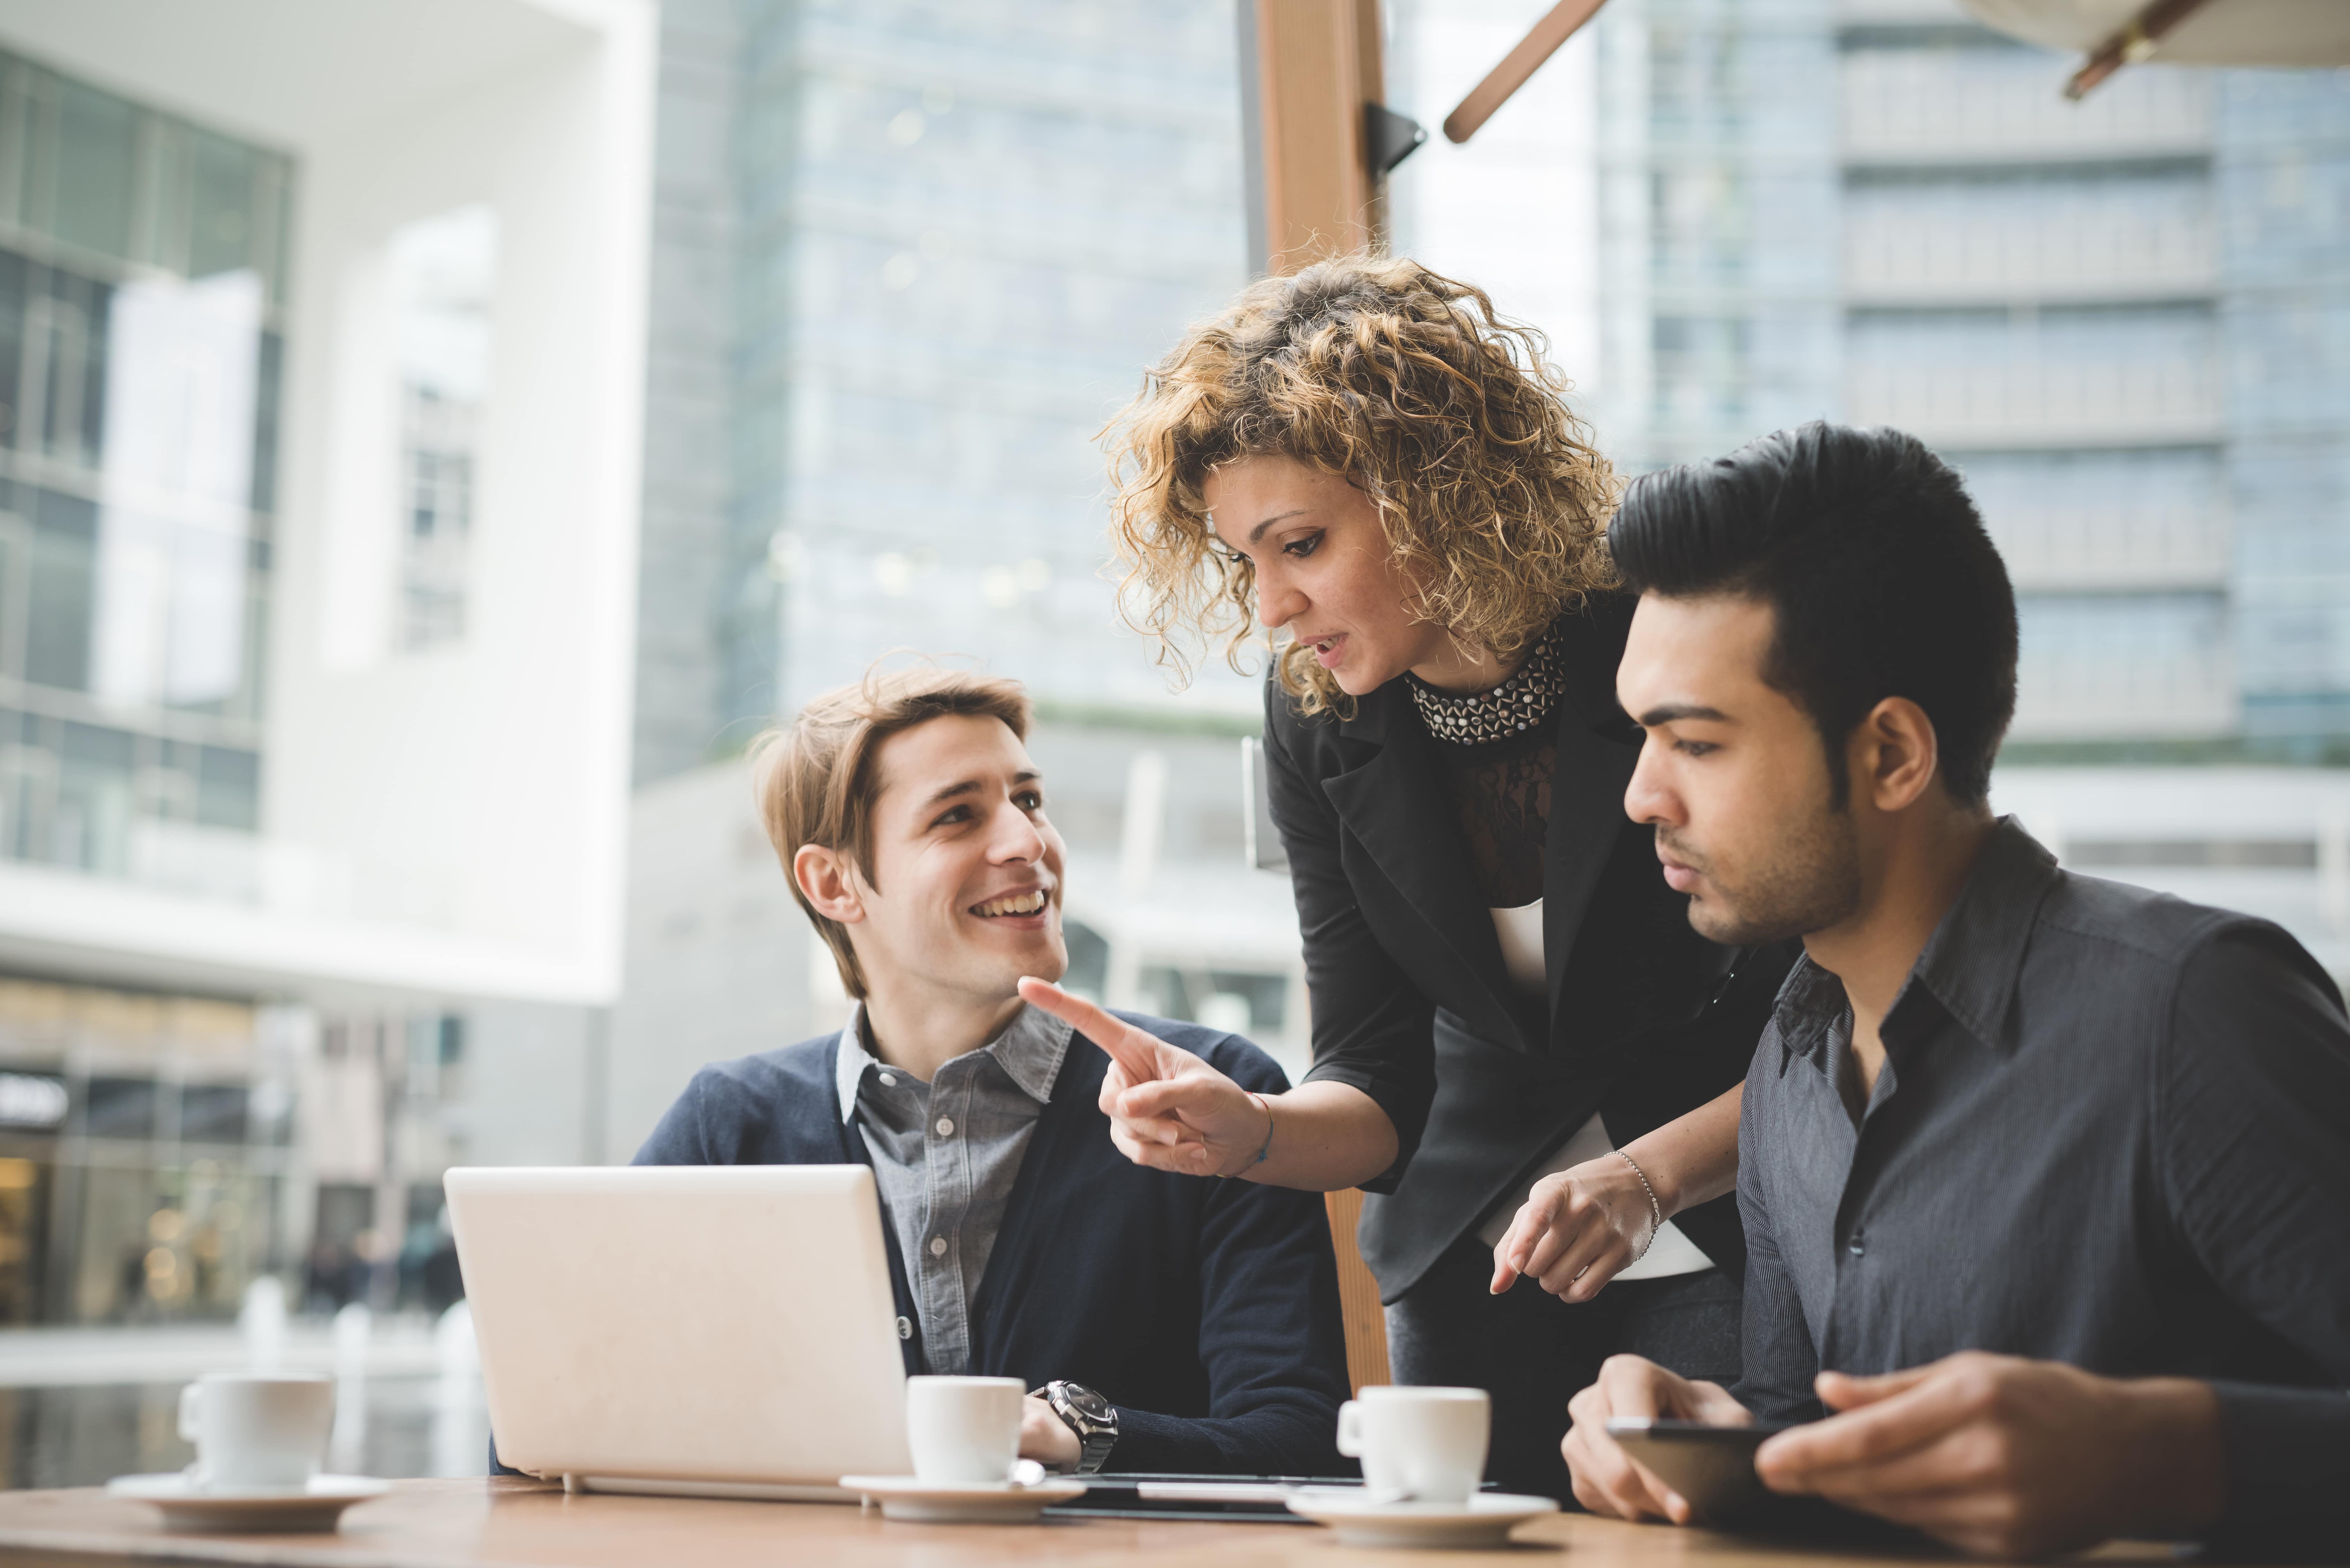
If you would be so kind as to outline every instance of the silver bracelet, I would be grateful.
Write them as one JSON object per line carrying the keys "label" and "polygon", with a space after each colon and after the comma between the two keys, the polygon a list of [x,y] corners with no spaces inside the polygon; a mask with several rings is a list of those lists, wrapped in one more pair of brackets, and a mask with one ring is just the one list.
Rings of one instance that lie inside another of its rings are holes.
{"label": "silver bracelet", "polygon": [[1648,1197],[1652,1210],[1652,1228],[1649,1235],[1631,1262],[1636,1265],[1645,1257],[1663,1222],[1661,1207],[1648,1179],[1636,1161],[1622,1150],[1613,1151],[1631,1168]]}
{"label": "silver bracelet", "polygon": [[1250,1094],[1250,1097],[1255,1099],[1267,1116],[1268,1122],[1266,1137],[1263,1146],[1250,1163],[1252,1167],[1262,1165],[1268,1158],[1274,1137],[1274,1118],[1269,1105],[1262,1095],[1245,1091]]}

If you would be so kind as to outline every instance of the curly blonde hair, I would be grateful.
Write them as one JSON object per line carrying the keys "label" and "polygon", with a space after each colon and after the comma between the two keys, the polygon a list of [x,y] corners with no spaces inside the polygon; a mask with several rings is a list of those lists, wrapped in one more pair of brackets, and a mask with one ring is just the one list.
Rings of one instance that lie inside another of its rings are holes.
{"label": "curly blonde hair", "polygon": [[[1128,571],[1120,603],[1128,622],[1156,640],[1159,662],[1188,677],[1192,643],[1226,636],[1225,657],[1237,671],[1255,617],[1253,566],[1218,545],[1203,497],[1209,472],[1244,455],[1284,455],[1346,478],[1375,504],[1396,566],[1420,588],[1414,614],[1512,663],[1559,614],[1615,582],[1604,534],[1620,486],[1565,398],[1568,382],[1544,358],[1546,341],[1536,328],[1500,318],[1484,292],[1405,260],[1349,255],[1253,284],[1222,314],[1196,327],[1149,373],[1142,392],[1105,429],[1114,494],[1113,532]],[[1308,714],[1347,705],[1334,678],[1296,644],[1273,645],[1279,681]]]}

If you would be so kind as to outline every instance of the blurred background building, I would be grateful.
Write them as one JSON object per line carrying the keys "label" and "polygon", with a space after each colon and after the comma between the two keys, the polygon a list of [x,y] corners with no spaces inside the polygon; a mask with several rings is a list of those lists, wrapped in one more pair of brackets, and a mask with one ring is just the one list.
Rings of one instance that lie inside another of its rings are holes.
{"label": "blurred background building", "polygon": [[[1257,729],[1257,683],[1211,662],[1179,693],[1116,618],[1096,435],[1178,333],[1250,276],[1236,0],[469,0],[465,5],[0,0],[0,1480],[62,1481],[173,1463],[169,1386],[294,1315],[285,1353],[381,1387],[338,1463],[390,1472],[476,1463],[459,1317],[438,1189],[448,1164],[624,1160],[696,1066],[832,1027],[846,1006],[752,813],[743,749],[759,729],[895,648],[969,658],[1031,684],[1054,815],[1070,842],[1073,983],[1111,1002],[1247,1030],[1296,1069],[1307,1034],[1286,878],[1244,866],[1239,741]],[[1465,146],[1431,140],[1391,181],[1392,247],[1476,282],[1548,334],[1605,450],[1636,472],[1817,416],[1907,425],[1965,470],[2023,596],[2023,706],[1993,794],[2075,866],[2277,917],[2343,976],[2350,964],[2350,84],[2340,72],[2130,67],[2077,105],[2057,96],[2072,60],[2004,39],[1946,0],[1614,0]],[[1548,7],[1548,0],[1388,0],[1387,102],[1432,127]]]}
{"label": "blurred background building", "polygon": [[87,5],[0,5],[0,1323],[89,1324],[225,1320],[267,1274],[300,1306],[452,1299],[437,1182],[452,1158],[580,1158],[596,1115],[583,1064],[619,981],[654,36],[650,5],[488,3],[432,13],[357,0],[289,14],[256,2],[170,9],[108,0]]}
{"label": "blurred background building", "polygon": [[2059,96],[2073,61],[1989,32],[1950,0],[1617,0],[1597,22],[1603,422],[1609,446],[1635,468],[1708,455],[1766,430],[1820,415],[1912,429],[1964,470],[2022,593],[2024,667],[2011,760],[2342,760],[2350,683],[2350,402],[2343,392],[2350,276],[2342,239],[2350,87],[2337,71],[2126,70],[2077,104]]}
{"label": "blurred background building", "polygon": [[625,1158],[700,1064],[803,1038],[845,1010],[826,950],[809,936],[751,810],[744,742],[811,694],[858,679],[875,657],[897,649],[974,659],[1028,683],[1044,721],[1034,743],[1070,846],[1077,985],[1120,1003],[1221,1018],[1302,1054],[1295,924],[1284,884],[1242,867],[1236,739],[1258,727],[1258,686],[1212,661],[1178,692],[1118,618],[1106,560],[1100,431],[1187,323],[1214,309],[1248,279],[1236,21],[1231,0],[1091,0],[1050,7],[829,0],[676,0],[663,13],[634,775],[639,786],[628,981],[613,1023],[610,1157]]}

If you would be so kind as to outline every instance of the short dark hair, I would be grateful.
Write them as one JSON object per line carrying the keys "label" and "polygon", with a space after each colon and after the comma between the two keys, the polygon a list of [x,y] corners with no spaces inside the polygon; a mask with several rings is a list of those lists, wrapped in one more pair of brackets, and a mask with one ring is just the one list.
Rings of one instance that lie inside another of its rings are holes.
{"label": "short dark hair", "polygon": [[1630,483],[1609,532],[1609,547],[1628,587],[1676,597],[1730,592],[1770,604],[1777,625],[1763,679],[1804,708],[1821,732],[1837,806],[1847,801],[1845,740],[1878,701],[1897,695],[1917,702],[1935,727],[1944,788],[1962,805],[1986,799],[1991,764],[2014,709],[2018,637],[2014,597],[2007,572],[1958,475],[1915,437],[1890,428],[1856,428],[1817,421],[1762,437],[1721,458],[1650,472]]}

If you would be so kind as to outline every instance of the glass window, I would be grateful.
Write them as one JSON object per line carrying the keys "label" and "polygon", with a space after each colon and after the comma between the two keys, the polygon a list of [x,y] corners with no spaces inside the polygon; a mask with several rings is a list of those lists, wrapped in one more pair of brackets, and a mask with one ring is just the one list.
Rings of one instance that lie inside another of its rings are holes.
{"label": "glass window", "polygon": [[[249,832],[257,829],[257,765],[249,728],[260,716],[270,553],[265,515],[274,505],[283,342],[271,321],[281,302],[294,167],[286,157],[134,103],[0,51],[0,230],[32,237],[0,253],[0,447],[40,461],[41,489],[0,479],[0,673],[107,705],[106,724],[65,726],[64,716],[96,717],[68,701],[0,748],[0,852],[114,874],[127,869],[135,820],[157,816]],[[130,738],[139,763],[62,749],[67,730]],[[156,734],[171,710],[172,742]]]}
{"label": "glass window", "polygon": [[0,448],[16,446],[23,411],[21,379],[25,352],[26,315],[27,303],[28,265],[26,258],[11,251],[0,250]]}
{"label": "glass window", "polygon": [[32,541],[25,676],[34,683],[74,691],[87,691],[96,573],[96,506],[86,499],[45,490],[36,493]]}
{"label": "glass window", "polygon": [[27,431],[43,454],[82,468],[96,469],[103,448],[109,318],[113,289],[103,282],[56,268],[39,268],[36,274],[45,286],[35,291],[27,306],[27,397],[36,407],[26,418]]}
{"label": "glass window", "polygon": [[258,344],[253,441],[251,509],[265,515],[274,512],[280,391],[282,379],[284,342],[279,333],[264,331]]}
{"label": "glass window", "polygon": [[68,722],[63,724],[57,803],[52,820],[52,857],[59,864],[116,876],[128,872],[130,824],[133,815],[137,737],[126,731]]}
{"label": "glass window", "polygon": [[196,820],[205,825],[253,832],[258,826],[259,758],[254,752],[208,746],[202,748],[197,773]]}
{"label": "glass window", "polygon": [[467,579],[474,506],[478,427],[489,379],[492,344],[491,308],[497,267],[497,228],[494,212],[478,204],[406,225],[393,237],[391,259],[400,383],[400,468],[404,520],[399,642],[408,649],[421,649],[462,639],[466,627]]}
{"label": "glass window", "polygon": [[68,79],[59,82],[57,155],[54,227],[60,240],[108,256],[126,259],[130,256],[137,157],[137,109],[120,98]]}
{"label": "glass window", "polygon": [[87,1083],[83,1133],[91,1137],[149,1139],[156,1136],[156,1119],[159,1097],[158,1085],[153,1079],[93,1076]]}
{"label": "glass window", "polygon": [[246,1139],[249,1091],[242,1085],[190,1084],[182,1089],[180,1135],[182,1142],[240,1144]]}
{"label": "glass window", "polygon": [[197,129],[190,136],[192,190],[187,272],[193,278],[255,266],[257,242],[255,205],[260,154],[250,146]]}

